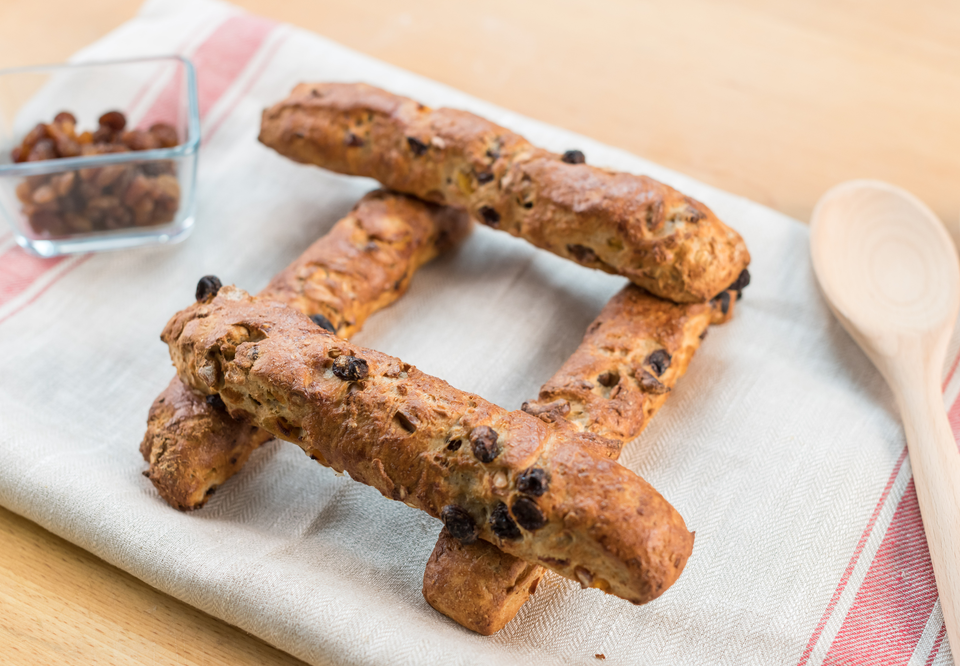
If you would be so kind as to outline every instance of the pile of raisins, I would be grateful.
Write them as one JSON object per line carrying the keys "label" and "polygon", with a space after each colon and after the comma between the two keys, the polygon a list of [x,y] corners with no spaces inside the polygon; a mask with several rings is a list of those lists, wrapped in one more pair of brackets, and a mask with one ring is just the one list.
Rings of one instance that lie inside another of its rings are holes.
{"label": "pile of raisins", "polygon": [[[40,237],[57,237],[81,233],[167,224],[173,220],[179,207],[180,189],[173,162],[154,161],[145,163],[108,165],[46,175],[29,176],[17,186],[16,192],[32,230]],[[14,162],[31,162],[51,159],[146,150],[176,146],[180,142],[175,127],[160,122],[145,130],[126,130],[126,117],[118,111],[111,111],[99,117],[99,129],[76,134],[76,117],[68,112],[58,113],[51,124],[38,124],[10,154]]]}

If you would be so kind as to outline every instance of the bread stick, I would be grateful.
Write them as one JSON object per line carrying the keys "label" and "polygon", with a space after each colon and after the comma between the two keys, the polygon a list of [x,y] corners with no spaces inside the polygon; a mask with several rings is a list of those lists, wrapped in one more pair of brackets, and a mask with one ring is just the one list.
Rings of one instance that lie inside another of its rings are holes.
{"label": "bread stick", "polygon": [[463,543],[483,538],[507,553],[638,604],[656,598],[678,578],[694,542],[680,515],[660,494],[633,472],[581,445],[592,436],[554,427],[523,411],[508,412],[472,394],[460,391],[398,359],[341,340],[290,307],[265,299],[256,299],[233,287],[222,287],[218,293],[175,314],[162,333],[180,378],[198,393],[220,396],[232,417],[249,422],[299,446],[319,462],[440,519]]}
{"label": "bread stick", "polygon": [[[610,444],[609,456],[618,458],[623,444],[638,436],[686,370],[710,323],[723,323],[732,316],[737,292],[729,293],[709,304],[678,305],[655,297],[630,284],[613,297],[590,326],[576,351],[541,389],[538,400],[524,403],[523,410],[551,423],[572,422],[577,429],[597,434]],[[464,545],[443,528],[425,569],[422,594],[431,606],[463,626],[485,636],[498,632],[514,617],[539,584],[545,569],[503,552],[486,540]]]}
{"label": "bread stick", "polygon": [[[319,315],[342,337],[349,337],[359,330],[370,314],[391,304],[405,291],[416,269],[462,238],[469,231],[469,219],[461,211],[428,203],[400,194],[376,190],[363,197],[352,211],[268,284],[260,295],[286,303],[308,315]],[[253,450],[274,436],[247,423],[235,422],[214,399],[212,405],[186,387],[176,376],[151,406],[141,452],[149,465],[148,476],[163,499],[181,511],[200,508],[212,492],[243,467]]]}
{"label": "bread stick", "polygon": [[718,219],[706,206],[649,177],[611,171],[584,164],[583,154],[573,150],[561,156],[535,147],[521,136],[473,114],[448,108],[433,109],[366,84],[323,83],[298,85],[288,98],[263,112],[260,141],[289,158],[346,174],[376,178],[386,187],[427,200],[466,209],[480,221],[582,265],[620,275],[660,297],[677,302],[705,302],[731,286],[751,260],[742,238]]}
{"label": "bread stick", "polygon": [[613,441],[618,448],[637,437],[664,402],[678,380],[682,377],[710,324],[723,323],[732,315],[736,297],[700,304],[677,304],[663,300],[632,286],[627,286],[614,296],[590,325],[580,346],[541,389],[537,400],[524,403],[523,410],[549,421],[562,416],[582,429]]}

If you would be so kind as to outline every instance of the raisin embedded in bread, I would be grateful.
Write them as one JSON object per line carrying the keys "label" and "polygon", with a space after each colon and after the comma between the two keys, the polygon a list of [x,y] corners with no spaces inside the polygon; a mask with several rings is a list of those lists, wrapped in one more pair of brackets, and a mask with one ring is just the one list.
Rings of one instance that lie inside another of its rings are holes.
{"label": "raisin embedded in bread", "polygon": [[[472,394],[460,391],[398,359],[341,340],[290,307],[267,299],[256,299],[233,287],[223,287],[213,298],[190,306],[170,319],[162,334],[181,379],[200,394],[219,394],[230,414],[297,444],[319,462],[378,489],[382,494],[439,517],[453,517],[460,540],[485,539],[511,555],[545,566],[562,575],[638,604],[657,598],[678,578],[692,550],[693,538],[679,514],[659,493],[633,472],[581,446],[577,433],[554,427],[522,411],[508,412]],[[549,486],[537,496],[523,490],[522,476],[540,469]]]}
{"label": "raisin embedded in bread", "polygon": [[[598,441],[607,443],[609,456],[617,458],[624,443],[637,437],[684,374],[710,323],[723,323],[732,316],[736,293],[708,304],[675,304],[653,296],[631,284],[615,294],[590,326],[578,348],[541,390],[538,400],[524,403],[523,410],[551,423],[598,435]],[[425,569],[422,592],[429,605],[464,626],[483,635],[495,634],[513,618],[538,585],[545,570],[503,552],[486,541],[463,544],[443,528]],[[534,468],[520,479],[525,492],[534,497],[541,492],[548,480]]]}
{"label": "raisin embedded in bread", "polygon": [[706,206],[651,178],[602,169],[583,163],[582,154],[573,159],[537,148],[522,137],[474,114],[452,109],[431,109],[414,101],[365,84],[321,83],[298,85],[288,98],[263,112],[260,141],[289,158],[342,173],[375,178],[386,187],[432,201],[466,209],[484,224],[526,239],[534,245],[589,267],[623,275],[655,295],[677,302],[705,302],[730,287],[751,260],[742,238],[718,219]]}
{"label": "raisin embedded in bread", "polygon": [[[286,303],[313,317],[314,322],[346,338],[358,331],[370,314],[391,304],[406,291],[415,270],[464,237],[471,226],[464,212],[423,202],[408,196],[379,190],[366,194],[349,214],[270,282],[261,295]],[[242,468],[252,451],[273,436],[251,425],[235,421],[222,409],[217,409],[174,378],[151,407],[141,452],[150,467],[146,474],[164,500],[181,511],[202,507],[213,491]],[[197,295],[204,298],[219,289],[219,280],[212,278]]]}

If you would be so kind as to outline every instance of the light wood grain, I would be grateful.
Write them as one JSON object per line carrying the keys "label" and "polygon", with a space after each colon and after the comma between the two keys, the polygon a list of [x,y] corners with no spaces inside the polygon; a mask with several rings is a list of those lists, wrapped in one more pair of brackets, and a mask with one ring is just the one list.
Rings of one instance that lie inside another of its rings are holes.
{"label": "light wood grain", "polygon": [[303,664],[294,658],[241,631],[157,591],[81,549],[53,535],[14,513],[0,508],[0,662],[5,666],[51,664],[144,664],[200,666],[217,665]]}
{"label": "light wood grain", "polygon": [[[879,178],[913,191],[954,227],[960,220],[960,6],[953,0],[845,0],[666,0],[542,1],[488,0],[468,5],[444,0],[339,2],[331,0],[238,0],[236,4],[279,20],[293,22],[356,49],[519,112],[610,143],[807,221],[817,198],[833,184],[853,178]],[[0,4],[0,66],[61,59],[136,13],[137,0],[6,0]]]}
{"label": "light wood grain", "polygon": [[823,197],[814,211],[811,233],[811,253],[817,278],[832,310],[846,329],[883,374],[895,394],[904,423],[912,471],[949,642],[960,646],[960,453],[944,411],[941,380],[947,346],[960,308],[960,265],[953,247],[937,217],[914,196],[881,182],[855,181],[834,188]]}
{"label": "light wood grain", "polygon": [[[351,47],[524,114],[580,132],[807,220],[819,195],[839,181],[861,177],[880,178],[908,188],[922,198],[955,230],[960,216],[960,8],[954,0],[844,0],[602,0],[487,1],[467,4],[439,0],[340,2],[331,0],[241,0],[238,4],[256,12],[310,29]],[[28,637],[40,657],[5,662],[82,664],[113,663],[151,663],[154,655],[192,649],[204,658],[179,664],[289,663],[281,653],[263,654],[245,663],[231,648],[239,632],[187,608],[22,519],[0,510],[0,609],[0,631],[15,630]],[[61,60],[135,15],[140,0],[1,0],[0,5],[0,67]],[[113,621],[101,616],[90,582],[118,579],[108,609],[129,620],[124,633],[128,653],[107,652],[106,642],[71,653],[83,635],[101,635]],[[24,589],[38,589],[61,605],[36,607]],[[169,610],[162,621],[142,610],[155,605]],[[47,582],[47,575],[82,581],[76,585]],[[197,631],[185,638],[181,623],[195,624]],[[18,606],[16,625],[6,610]],[[9,641],[0,632],[0,654]]]}

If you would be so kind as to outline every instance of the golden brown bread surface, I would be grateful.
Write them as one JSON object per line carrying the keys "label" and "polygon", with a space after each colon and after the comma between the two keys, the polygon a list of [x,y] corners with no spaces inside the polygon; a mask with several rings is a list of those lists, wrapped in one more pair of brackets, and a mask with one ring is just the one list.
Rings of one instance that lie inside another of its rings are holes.
{"label": "golden brown bread surface", "polygon": [[[576,351],[541,389],[539,399],[524,404],[523,410],[554,424],[569,419],[579,429],[602,436],[611,445],[610,456],[618,457],[623,444],[638,436],[683,374],[711,323],[723,323],[732,316],[736,292],[708,304],[679,305],[655,297],[630,284],[613,297],[590,326]],[[433,608],[470,629],[486,636],[498,632],[513,618],[537,586],[545,570],[507,554],[484,540],[462,545],[444,528],[424,570],[423,595]]]}
{"label": "golden brown bread surface", "polygon": [[496,544],[502,550],[529,562],[542,564],[562,575],[640,604],[657,597],[678,578],[692,549],[693,537],[676,511],[660,494],[633,472],[581,445],[590,436],[554,427],[522,411],[508,412],[472,394],[463,392],[395,358],[340,340],[288,306],[269,300],[253,298],[234,287],[222,287],[217,294],[174,315],[161,334],[181,379],[195,390],[206,395],[219,394],[233,417],[247,421],[299,446],[319,462],[444,521],[445,526],[463,542],[478,537]]}
{"label": "golden brown bread surface", "polygon": [[321,83],[298,85],[288,98],[263,112],[260,141],[289,158],[342,173],[375,178],[389,188],[470,211],[479,220],[588,267],[622,275],[660,297],[679,302],[704,302],[732,285],[751,259],[742,238],[718,219],[706,206],[651,178],[601,169],[580,162],[583,156],[559,155],[535,147],[521,136],[473,114],[453,109],[433,109],[366,84]]}
{"label": "golden brown bread surface", "polygon": [[347,338],[355,334],[371,314],[391,304],[404,293],[417,269],[465,237],[470,229],[469,219],[462,211],[418,200],[410,196],[378,189],[364,196],[349,214],[309,248],[291,265],[272,279],[260,295],[285,303],[308,315],[322,314],[334,325],[337,335]]}
{"label": "golden brown bread surface", "polygon": [[161,497],[174,508],[184,511],[200,508],[214,491],[242,468],[253,451],[274,436],[250,424],[239,423],[192,391],[175,375],[169,384],[153,403],[149,411],[146,432],[139,449],[150,467],[144,473],[151,481]]}
{"label": "golden brown bread surface", "polygon": [[684,373],[710,323],[722,323],[732,316],[734,299],[730,299],[724,313],[719,303],[676,304],[653,296],[631,285],[618,292],[590,325],[580,346],[541,389],[537,400],[524,403],[523,410],[548,420],[561,416],[575,423],[582,430],[607,438],[620,446],[638,436]]}
{"label": "golden brown bread surface", "polygon": [[[339,335],[346,338],[357,332],[370,314],[391,304],[406,291],[415,270],[464,237],[471,227],[467,216],[460,211],[420,201],[408,196],[379,190],[366,194],[351,212],[268,284],[260,295],[287,303],[308,315],[323,315],[334,327]],[[234,421],[224,410],[215,408],[174,378],[152,405],[140,451],[149,465],[148,476],[160,494],[171,505],[184,511],[200,508],[214,490],[242,468],[252,451],[273,437],[268,432]]]}
{"label": "golden brown bread surface", "polygon": [[544,568],[503,552],[490,542],[481,540],[464,545],[443,528],[428,561],[424,574],[423,593],[425,600],[435,609],[464,627],[485,636],[498,632],[517,614],[523,605],[536,590],[545,572]]}

